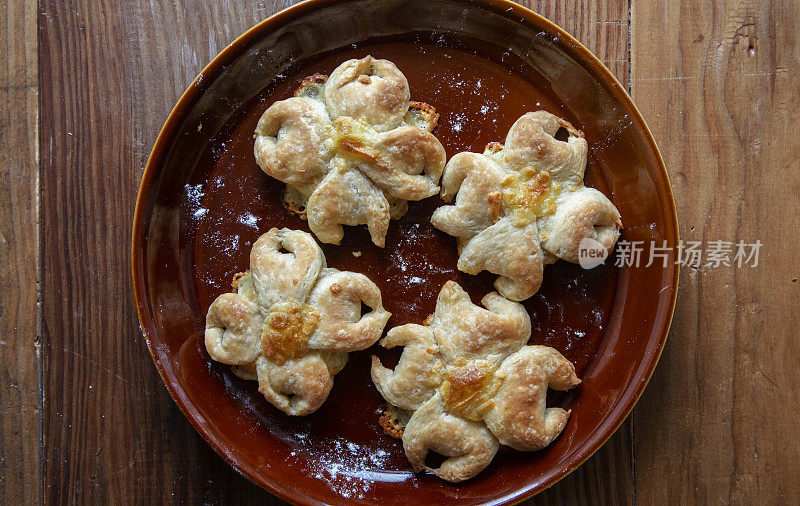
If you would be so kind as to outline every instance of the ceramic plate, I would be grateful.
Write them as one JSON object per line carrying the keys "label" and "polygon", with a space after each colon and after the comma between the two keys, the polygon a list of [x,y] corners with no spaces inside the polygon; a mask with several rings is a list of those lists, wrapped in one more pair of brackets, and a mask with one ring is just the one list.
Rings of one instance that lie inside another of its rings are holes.
{"label": "ceramic plate", "polygon": [[[389,0],[311,0],[276,14],[242,35],[211,62],[180,99],[156,141],[141,184],[133,231],[133,276],[141,325],[156,365],[176,403],[211,446],[239,472],[277,496],[298,503],[398,502],[428,504],[512,502],[541,491],[580,465],[609,438],[631,410],[655,367],[666,337],[676,295],[678,269],[673,258],[637,268],[615,266],[614,258],[591,271],[562,261],[546,268],[542,290],[525,303],[533,322],[532,344],[552,345],[574,362],[583,384],[571,393],[551,396],[548,402],[573,409],[569,423],[559,438],[544,451],[525,453],[502,450],[477,478],[455,485],[410,470],[400,442],[382,433],[376,412],[384,403],[370,382],[369,359],[374,352],[389,366],[400,354],[375,347],[352,355],[323,408],[308,417],[290,418],[274,408],[259,394],[255,383],[240,380],[224,365],[210,361],[202,343],[207,306],[220,294],[229,290],[233,274],[247,269],[249,250],[256,238],[274,226],[308,230],[307,224],[282,207],[283,184],[264,176],[254,161],[252,133],[259,116],[272,102],[289,97],[304,76],[329,73],[343,60],[368,55],[393,60],[408,78],[413,99],[433,105],[441,116],[435,133],[450,156],[463,150],[482,151],[487,142],[503,140],[510,125],[527,110],[545,109],[565,118],[584,131],[590,147],[586,182],[607,194],[620,210],[625,228],[621,240],[678,244],[677,221],[667,174],[651,134],[628,95],[605,67],[572,37],[540,16],[507,1]],[[373,246],[364,228],[347,228],[341,246],[324,245],[329,266],[365,273],[381,287],[385,306],[393,315],[387,327],[422,321],[432,312],[439,289],[448,278],[461,283],[476,301],[492,289],[493,275],[468,276],[457,271],[455,240],[429,225],[430,214],[442,201],[434,197],[411,205],[406,217],[391,223],[384,249]]]}

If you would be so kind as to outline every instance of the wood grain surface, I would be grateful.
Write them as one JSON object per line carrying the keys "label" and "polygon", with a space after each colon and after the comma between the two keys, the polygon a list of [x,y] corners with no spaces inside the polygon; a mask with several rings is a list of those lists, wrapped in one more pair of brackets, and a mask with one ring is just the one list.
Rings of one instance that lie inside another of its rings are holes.
{"label": "wood grain surface", "polygon": [[797,322],[800,297],[798,242],[791,234],[800,224],[800,114],[800,5],[796,1],[666,2],[662,0],[634,5],[632,12],[632,94],[653,130],[669,170],[677,204],[682,239],[710,243],[717,240],[763,242],[758,268],[683,268],[680,281],[679,301],[667,345],[653,379],[635,411],[636,495],[641,503],[700,504],[796,504],[800,499],[800,410],[800,342]]}
{"label": "wood grain surface", "polygon": [[40,380],[41,364],[39,349],[39,232],[38,127],[38,80],[36,34],[36,0],[0,4],[0,140],[0,504],[35,503],[41,500],[40,450],[41,394]]}
{"label": "wood grain surface", "polygon": [[[152,143],[177,98],[210,58],[249,27],[293,2],[241,0],[70,0],[12,0],[1,6],[0,61],[0,283],[0,504],[60,503],[280,503],[227,466],[197,434],[172,401],[153,366],[139,328],[132,294],[129,253],[131,223],[137,189]],[[800,498],[800,410],[800,342],[794,318],[800,299],[796,230],[800,225],[800,143],[798,139],[800,96],[800,6],[790,1],[762,2],[546,0],[521,2],[567,29],[594,52],[630,90],[660,145],[675,191],[683,240],[763,241],[758,268],[684,268],[672,333],[653,379],[631,417],[597,454],[566,478],[529,502],[538,504],[787,503]]]}

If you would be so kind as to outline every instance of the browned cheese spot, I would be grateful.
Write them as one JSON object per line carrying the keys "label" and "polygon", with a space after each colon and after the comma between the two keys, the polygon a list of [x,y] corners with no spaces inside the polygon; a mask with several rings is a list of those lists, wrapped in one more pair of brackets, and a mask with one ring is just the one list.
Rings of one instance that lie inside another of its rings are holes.
{"label": "browned cheese spot", "polygon": [[503,182],[503,202],[507,214],[510,215],[515,225],[522,226],[534,220],[538,217],[554,213],[556,209],[556,196],[560,190],[559,186],[553,182],[550,173],[546,171],[540,171],[529,165],[513,175],[507,177]]}
{"label": "browned cheese spot", "polygon": [[448,369],[446,376],[441,386],[441,392],[447,411],[471,420],[478,421],[482,419],[484,415],[493,405],[492,399],[501,385],[502,380],[494,374],[494,368],[490,362],[483,360],[473,360],[460,367],[452,367]]}
{"label": "browned cheese spot", "polygon": [[244,271],[246,272],[239,272],[234,274],[232,280],[231,285],[234,292],[235,292],[239,289],[239,285],[240,279],[248,273],[248,271]]}
{"label": "browned cheese spot", "polygon": [[262,331],[261,342],[263,355],[278,365],[282,365],[287,361],[301,357],[308,352],[308,340],[315,329],[320,319],[320,315],[310,306],[292,300],[275,304],[270,308],[270,312]]}

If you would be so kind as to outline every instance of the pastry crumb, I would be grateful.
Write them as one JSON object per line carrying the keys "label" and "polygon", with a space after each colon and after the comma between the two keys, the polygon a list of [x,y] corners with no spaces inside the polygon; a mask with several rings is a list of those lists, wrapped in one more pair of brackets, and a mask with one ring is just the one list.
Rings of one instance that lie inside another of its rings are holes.
{"label": "pastry crumb", "polygon": [[504,143],[494,141],[487,144],[485,149],[484,154],[488,155],[492,155],[504,149]]}
{"label": "pastry crumb", "polygon": [[403,435],[405,427],[410,417],[410,413],[407,411],[387,403],[384,407],[378,409],[377,414],[379,414],[379,424],[387,435],[396,439],[401,439]]}
{"label": "pastry crumb", "polygon": [[234,274],[232,280],[231,285],[232,287],[234,292],[238,291],[240,279],[248,273],[246,272],[239,272]]}

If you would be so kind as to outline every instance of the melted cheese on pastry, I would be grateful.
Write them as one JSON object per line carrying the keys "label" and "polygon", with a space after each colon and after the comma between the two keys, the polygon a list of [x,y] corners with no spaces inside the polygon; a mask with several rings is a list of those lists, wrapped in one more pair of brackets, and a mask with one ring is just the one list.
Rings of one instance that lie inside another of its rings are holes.
{"label": "melted cheese on pastry", "polygon": [[[328,268],[322,251],[311,235],[300,231],[273,228],[255,242],[250,255],[250,270],[235,277],[235,293],[222,294],[211,304],[206,317],[205,346],[212,359],[233,366],[236,374],[245,379],[258,381],[260,392],[276,407],[291,415],[306,415],[318,409],[328,396],[333,383],[332,377],[344,367],[349,352],[367,348],[378,340],[390,315],[384,308],[378,287],[364,275]],[[367,314],[361,315],[361,302],[371,309]]]}
{"label": "melted cheese on pastry", "polygon": [[[610,251],[618,239],[622,225],[619,212],[604,194],[583,184],[587,155],[587,144],[583,134],[566,121],[545,111],[528,112],[517,120],[509,131],[504,144],[491,142],[483,154],[463,152],[453,156],[447,164],[442,179],[442,197],[446,202],[455,198],[455,204],[439,207],[430,220],[435,227],[457,238],[460,252],[458,269],[473,275],[485,270],[500,275],[494,286],[500,294],[512,300],[522,301],[534,295],[541,285],[544,265],[562,259],[577,264],[580,242],[585,238],[591,238]],[[560,129],[568,131],[567,140],[561,141],[555,137]]]}
{"label": "melted cheese on pastry", "polygon": [[[563,430],[571,413],[560,408],[546,406],[547,389],[569,390],[580,383],[572,364],[555,349],[544,346],[525,346],[531,334],[530,318],[521,304],[506,299],[495,293],[487,294],[482,301],[484,308],[472,304],[469,296],[456,282],[448,281],[441,289],[434,314],[423,325],[409,324],[390,329],[380,344],[387,348],[403,346],[403,352],[394,371],[384,367],[376,356],[372,358],[372,379],[381,395],[395,408],[407,411],[410,415],[402,436],[405,453],[415,471],[427,469],[443,479],[455,482],[466,480],[476,475],[490,463],[501,443],[523,451],[538,450],[550,444]],[[448,457],[437,469],[427,468],[425,458],[431,450]]]}
{"label": "melted cheese on pastry", "polygon": [[430,105],[411,101],[407,79],[392,62],[368,57],[357,60],[348,60],[337,67],[330,76],[312,76],[304,80],[294,97],[274,103],[261,116],[255,131],[254,153],[257,162],[265,173],[287,184],[285,199],[290,209],[306,217],[312,231],[321,242],[338,244],[344,235],[342,225],[367,225],[372,241],[383,247],[390,219],[397,219],[405,213],[408,201],[420,200],[439,193],[438,183],[445,164],[445,151],[438,139],[430,133],[436,126],[438,115]]}

